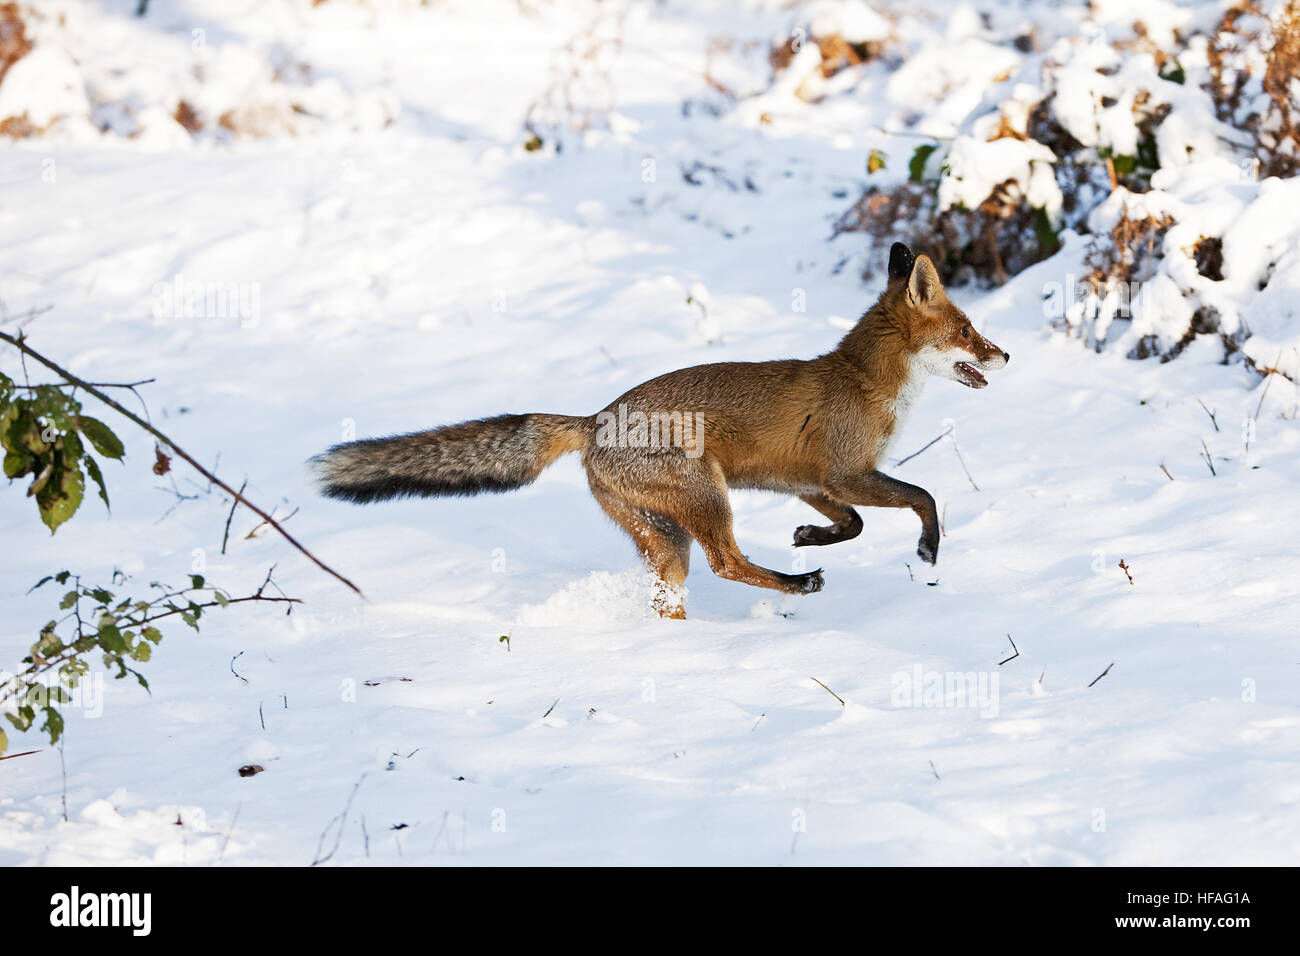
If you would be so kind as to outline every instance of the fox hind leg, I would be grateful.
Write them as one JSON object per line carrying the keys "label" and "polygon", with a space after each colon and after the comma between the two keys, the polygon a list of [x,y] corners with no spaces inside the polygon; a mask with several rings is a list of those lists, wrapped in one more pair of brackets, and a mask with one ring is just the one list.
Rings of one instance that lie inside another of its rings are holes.
{"label": "fox hind leg", "polygon": [[752,563],[741,552],[734,538],[732,527],[732,514],[724,483],[719,475],[715,480],[704,480],[682,489],[680,508],[671,516],[699,542],[714,573],[725,579],[793,594],[806,594],[820,591],[824,583],[821,570],[798,574],[788,574],[771,570]]}
{"label": "fox hind leg", "polygon": [[605,512],[631,536],[655,579],[652,605],[662,618],[685,619],[681,590],[688,573],[691,537],[681,526],[670,518],[635,506],[592,483],[593,494]]}
{"label": "fox hind leg", "polygon": [[827,545],[853,539],[860,533],[863,527],[862,519],[852,507],[822,494],[808,494],[799,496],[803,501],[834,522],[831,526],[802,525],[794,531],[794,546]]}

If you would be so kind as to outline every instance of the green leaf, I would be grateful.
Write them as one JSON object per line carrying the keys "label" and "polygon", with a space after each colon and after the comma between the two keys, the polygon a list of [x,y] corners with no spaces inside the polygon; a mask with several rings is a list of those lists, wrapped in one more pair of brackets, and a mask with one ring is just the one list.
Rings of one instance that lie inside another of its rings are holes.
{"label": "green leaf", "polygon": [[84,477],[79,467],[74,465],[61,469],[57,469],[57,480],[53,479],[43,487],[36,497],[42,521],[50,528],[52,533],[75,513],[81,503],[84,493]]}
{"label": "green leaf", "polygon": [[95,450],[105,457],[117,460],[123,459],[124,454],[124,447],[122,443],[108,426],[96,419],[85,416],[78,416],[78,428],[91,443]]}
{"label": "green leaf", "polygon": [[0,730],[0,754],[6,752],[8,745],[7,736],[3,730]]}
{"label": "green leaf", "polygon": [[193,574],[191,576],[191,587],[194,589],[198,589],[203,587],[205,578],[201,575]]}
{"label": "green leaf", "polygon": [[1148,135],[1139,141],[1136,162],[1147,169],[1156,169],[1160,168],[1158,146],[1153,135]]}
{"label": "green leaf", "polygon": [[6,713],[5,716],[18,730],[25,732],[30,728],[34,720],[34,711],[30,705],[23,705],[18,708],[16,713]]}
{"label": "green leaf", "polygon": [[915,183],[922,183],[926,165],[932,153],[936,150],[937,146],[933,144],[924,144],[917,147],[908,165],[910,180]]}
{"label": "green leaf", "polygon": [[47,659],[55,657],[64,649],[64,645],[53,628],[48,627],[41,632],[39,640],[32,648],[33,653]]}
{"label": "green leaf", "polygon": [[126,642],[121,633],[114,624],[102,624],[97,633],[98,642],[103,649],[109,652],[117,654],[123,653],[128,650]]}
{"label": "green leaf", "polygon": [[17,423],[22,410],[17,402],[5,406],[0,412],[0,446],[7,451],[16,451],[20,449],[19,434],[17,428]]}
{"label": "green leaf", "polygon": [[1039,254],[1045,258],[1053,254],[1061,248],[1061,241],[1044,207],[1036,207],[1034,211],[1033,227]]}
{"label": "green leaf", "polygon": [[50,705],[43,709],[46,716],[45,721],[41,728],[48,733],[51,744],[57,743],[64,729],[64,722],[60,713]]}
{"label": "green leaf", "polygon": [[87,471],[91,479],[95,482],[98,487],[98,493],[105,504],[107,510],[111,510],[108,494],[107,494],[105,482],[100,468],[96,460],[92,457],[86,456],[84,460]]}
{"label": "green leaf", "polygon": [[213,595],[214,599],[219,606],[224,608],[230,601],[229,596],[219,590],[214,590]]}
{"label": "green leaf", "polygon": [[62,454],[63,460],[68,464],[79,462],[85,451],[80,439],[75,432],[68,432],[59,436],[55,443],[57,448]]}
{"label": "green leaf", "polygon": [[78,591],[74,590],[66,593],[60,602],[59,607],[62,611],[72,608],[76,603],[79,595]]}
{"label": "green leaf", "polygon": [[16,451],[5,451],[3,467],[5,477],[12,479],[20,477],[33,471],[36,464],[36,458],[24,449]]}
{"label": "green leaf", "polygon": [[102,588],[95,588],[89,593],[94,600],[103,605],[109,604],[113,597],[112,593]]}
{"label": "green leaf", "polygon": [[150,660],[152,650],[151,645],[142,641],[133,646],[131,650],[131,654],[132,658],[138,661],[146,662]]}
{"label": "green leaf", "polygon": [[155,644],[159,643],[162,637],[162,633],[152,626],[145,626],[142,631],[142,636],[147,640]]}
{"label": "green leaf", "polygon": [[886,168],[886,154],[882,151],[878,149],[873,149],[869,154],[867,161],[867,170],[869,175]]}

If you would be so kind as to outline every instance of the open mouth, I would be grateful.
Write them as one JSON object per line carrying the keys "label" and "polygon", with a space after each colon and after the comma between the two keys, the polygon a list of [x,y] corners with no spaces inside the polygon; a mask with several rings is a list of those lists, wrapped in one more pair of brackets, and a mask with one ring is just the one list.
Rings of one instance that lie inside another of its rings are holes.
{"label": "open mouth", "polygon": [[959,381],[971,388],[982,388],[987,386],[988,382],[981,372],[972,365],[965,362],[959,362],[954,365],[959,377]]}

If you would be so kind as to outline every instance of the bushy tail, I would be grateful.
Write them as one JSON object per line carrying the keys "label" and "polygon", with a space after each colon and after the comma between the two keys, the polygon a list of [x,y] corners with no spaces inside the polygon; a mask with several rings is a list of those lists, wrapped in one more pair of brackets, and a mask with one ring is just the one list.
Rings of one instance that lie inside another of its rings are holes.
{"label": "bushy tail", "polygon": [[589,418],[542,414],[497,416],[404,435],[355,441],[337,445],[310,461],[321,493],[329,497],[360,503],[410,496],[472,495],[484,492],[500,492],[521,487],[534,481],[541,471],[566,452],[585,449],[589,438]]}

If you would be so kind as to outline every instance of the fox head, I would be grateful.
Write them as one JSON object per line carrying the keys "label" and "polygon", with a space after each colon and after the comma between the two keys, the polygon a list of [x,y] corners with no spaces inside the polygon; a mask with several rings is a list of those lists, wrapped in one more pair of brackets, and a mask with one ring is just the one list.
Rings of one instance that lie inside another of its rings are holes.
{"label": "fox head", "polygon": [[972,388],[985,388],[989,382],[981,372],[1005,368],[1010,355],[974,329],[968,317],[948,299],[932,261],[925,255],[916,256],[902,243],[895,243],[891,249],[889,264],[889,288],[886,294],[895,300],[893,314],[901,319],[901,330],[909,352],[912,367],[921,373],[948,378]]}

